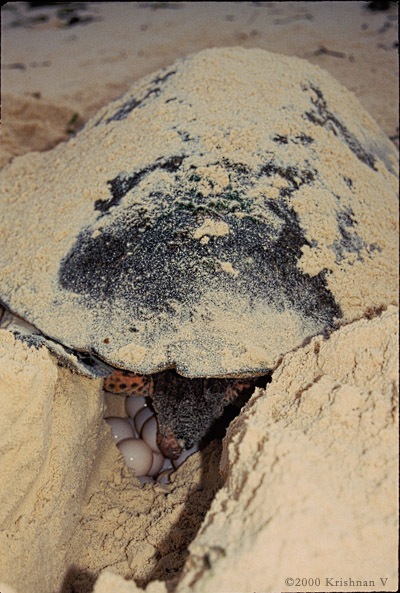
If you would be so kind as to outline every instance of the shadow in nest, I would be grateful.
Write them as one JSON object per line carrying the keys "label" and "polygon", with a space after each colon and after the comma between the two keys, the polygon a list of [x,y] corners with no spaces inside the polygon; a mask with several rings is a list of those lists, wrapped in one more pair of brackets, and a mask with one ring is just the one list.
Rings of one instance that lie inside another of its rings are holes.
{"label": "shadow in nest", "polygon": [[78,567],[71,565],[68,570],[65,576],[59,593],[92,593],[97,577],[94,573]]}

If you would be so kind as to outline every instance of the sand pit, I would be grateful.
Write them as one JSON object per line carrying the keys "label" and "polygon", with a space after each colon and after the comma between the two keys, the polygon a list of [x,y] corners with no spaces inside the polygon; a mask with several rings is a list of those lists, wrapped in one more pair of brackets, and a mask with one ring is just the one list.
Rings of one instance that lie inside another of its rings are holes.
{"label": "sand pit", "polygon": [[[203,593],[210,591],[290,591],[294,588],[284,582],[289,577],[309,580],[308,591],[329,590],[329,579],[339,583],[334,590],[343,591],[356,590],[347,579],[329,575],[353,575],[353,581],[375,582],[376,590],[383,586],[376,573],[388,575],[387,588],[396,587],[396,529],[397,515],[396,472],[398,443],[396,420],[397,344],[396,329],[398,312],[394,307],[378,318],[357,322],[342,329],[329,340],[314,338],[308,346],[288,356],[276,372],[266,398],[263,392],[257,393],[230,428],[224,443],[220,468],[226,483],[218,492],[195,540],[189,547],[190,554],[175,591]],[[141,589],[123,584],[106,572],[95,587],[95,593],[105,593],[115,587],[115,591],[133,593]],[[145,590],[158,593],[169,591],[165,585],[156,584]],[[311,564],[314,578],[320,578],[320,586],[313,585],[309,572]]]}
{"label": "sand pit", "polygon": [[[175,581],[177,592],[293,590],[285,585],[285,577],[309,578],[309,568],[324,586],[308,586],[309,590],[322,591],[327,579],[349,574],[355,580],[379,582],[379,574],[387,575],[386,590],[396,589],[397,479],[398,432],[397,421],[397,309],[392,307],[382,315],[345,326],[328,339],[315,338],[305,347],[287,356],[275,373],[267,395],[259,390],[229,429],[221,455],[217,442],[204,452],[195,454],[181,467],[170,486],[146,486],[142,489],[124,465],[101,419],[102,407],[98,380],[84,379],[57,367],[44,348],[36,353],[2,331],[1,363],[9,370],[0,385],[7,398],[2,450],[11,452],[2,457],[1,472],[12,485],[18,472],[18,490],[3,492],[2,545],[1,574],[19,591],[56,591],[64,584],[63,591],[91,591],[99,571],[103,572],[93,591],[97,593],[140,591],[150,580],[147,591],[163,593],[169,590],[162,580]],[[16,455],[14,443],[26,443],[27,432],[36,449],[19,447]],[[358,590],[345,584],[334,588],[339,591]],[[137,585],[125,583],[118,574],[136,581]],[[44,569],[37,568],[40,557]]]}
{"label": "sand pit", "polygon": [[[88,379],[60,366],[44,346],[32,349],[5,329],[0,330],[0,394],[2,398],[0,474],[4,477],[0,495],[0,591],[10,593],[133,593],[145,589],[149,593],[218,593],[233,592],[397,590],[397,462],[398,458],[397,373],[398,366],[396,289],[376,287],[381,305],[326,336],[318,336],[285,356],[277,365],[266,391],[258,390],[230,427],[224,442],[214,441],[209,448],[192,456],[174,476],[170,485],[139,485],[115,448],[103,415],[123,415],[123,398],[104,396],[101,379]],[[33,42],[30,56],[11,46],[11,30],[18,42],[41,34],[46,47],[56,47],[60,40],[74,48],[73,34],[83,55],[76,68],[69,61],[70,86],[38,76],[43,96],[36,96],[35,77],[17,79],[23,68],[5,69],[11,97],[8,101],[5,142],[2,146],[2,163],[31,150],[46,150],[71,135],[71,127],[93,114],[95,109],[128,88],[134,79],[195,50],[216,45],[222,30],[223,45],[266,46],[254,29],[270,35],[267,49],[281,51],[282,26],[291,42],[292,54],[308,57],[334,72],[343,82],[355,80],[352,61],[317,51],[322,45],[340,53],[332,40],[339,39],[322,5],[337,3],[295,3],[259,3],[262,8],[224,3],[221,9],[215,4],[215,19],[194,10],[192,27],[185,30],[190,2],[165,11],[137,6],[135,23],[142,34],[140,48],[125,41],[126,56],[116,40],[99,59],[88,53],[87,39],[115,26],[121,36],[124,11],[117,3],[114,14],[107,2],[102,9],[92,8],[97,19],[75,30],[60,26],[59,17],[7,30],[7,65],[26,62],[28,72],[44,72],[46,59]],[[359,13],[355,3],[349,3],[360,37],[351,45],[354,29],[340,28],[346,54],[360,59],[371,38],[387,47],[385,54],[367,54],[382,74],[390,96],[395,96],[389,38],[394,26],[393,14]],[[367,104],[388,135],[395,136],[396,100],[388,110],[377,98],[384,85],[375,85],[377,96],[371,90],[371,69],[360,67],[355,89]],[[168,26],[184,40],[178,53],[176,36],[168,37]],[[314,258],[303,259],[309,268],[321,265]],[[199,230],[199,241],[211,231],[204,225]],[[312,28],[309,13],[322,28]],[[60,66],[59,55],[54,48],[53,61]],[[218,30],[217,18],[223,19],[224,27]],[[31,156],[42,163],[43,156]]]}

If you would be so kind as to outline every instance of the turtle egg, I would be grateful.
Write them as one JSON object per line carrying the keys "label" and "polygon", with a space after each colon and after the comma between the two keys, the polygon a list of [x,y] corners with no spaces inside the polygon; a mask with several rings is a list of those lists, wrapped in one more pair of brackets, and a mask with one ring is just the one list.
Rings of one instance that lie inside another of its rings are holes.
{"label": "turtle egg", "polygon": [[119,442],[118,447],[125,460],[126,466],[133,470],[134,470],[136,476],[147,476],[153,464],[153,454],[149,446],[141,439],[128,438]]}
{"label": "turtle egg", "polygon": [[159,449],[157,445],[157,422],[155,416],[150,416],[143,425],[141,431],[141,437],[150,447],[155,453],[160,453]]}
{"label": "turtle egg", "polygon": [[112,432],[113,437],[116,444],[123,440],[133,438],[135,435],[134,429],[128,421],[127,419],[116,417],[111,417],[106,419],[106,422],[110,425]]}
{"label": "turtle egg", "polygon": [[194,446],[187,450],[183,450],[181,454],[177,459],[172,461],[173,464],[175,468],[177,468],[190,456],[199,450],[197,445],[194,445]]}
{"label": "turtle egg", "polygon": [[146,402],[145,397],[141,396],[128,396],[125,402],[125,406],[127,414],[131,417],[135,417],[136,414],[143,408],[147,406]]}
{"label": "turtle egg", "polygon": [[147,475],[145,476],[138,476],[138,479],[141,485],[142,486],[147,483],[149,483],[154,484],[154,480],[151,476]]}
{"label": "turtle egg", "polygon": [[175,468],[174,467],[171,459],[169,458],[164,458],[164,462],[162,467],[162,471],[170,470],[174,471]]}
{"label": "turtle egg", "polygon": [[136,414],[134,420],[136,429],[139,435],[144,424],[150,417],[154,415],[152,411],[149,407],[144,407]]}
{"label": "turtle egg", "polygon": [[166,485],[170,483],[170,476],[173,471],[174,470],[169,469],[168,470],[164,470],[160,473],[158,475],[156,479],[157,482],[161,484],[165,484]]}
{"label": "turtle egg", "polygon": [[134,418],[128,417],[129,418],[125,418],[132,427],[134,432],[134,438],[140,438],[140,436],[137,432],[135,427]]}
{"label": "turtle egg", "polygon": [[151,467],[148,473],[149,476],[154,476],[158,475],[162,468],[164,461],[164,457],[159,453],[153,453],[153,462]]}

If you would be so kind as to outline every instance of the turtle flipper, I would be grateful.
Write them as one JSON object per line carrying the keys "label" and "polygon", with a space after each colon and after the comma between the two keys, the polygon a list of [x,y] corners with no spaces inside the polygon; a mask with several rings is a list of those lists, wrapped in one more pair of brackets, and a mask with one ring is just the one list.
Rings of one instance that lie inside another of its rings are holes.
{"label": "turtle flipper", "polygon": [[21,318],[6,310],[1,318],[0,328],[9,330],[18,340],[25,342],[29,347],[39,348],[45,345],[51,353],[56,356],[61,366],[68,367],[80,374],[86,376],[96,378],[106,377],[112,373],[114,369],[93,355],[85,352],[80,352],[67,347],[43,335],[32,325]]}

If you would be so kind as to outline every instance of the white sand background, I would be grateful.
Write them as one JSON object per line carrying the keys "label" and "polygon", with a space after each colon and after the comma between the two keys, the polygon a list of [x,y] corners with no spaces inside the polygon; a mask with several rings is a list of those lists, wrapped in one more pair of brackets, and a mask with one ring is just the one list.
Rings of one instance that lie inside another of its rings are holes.
{"label": "white sand background", "polygon": [[[287,355],[275,373],[267,397],[259,391],[229,430],[219,463],[220,445],[211,446],[208,460],[196,454],[182,467],[170,488],[139,487],[121,461],[102,420],[103,396],[100,380],[85,379],[60,368],[46,350],[32,351],[0,329],[0,394],[2,405],[0,420],[0,584],[0,592],[33,593],[134,593],[146,587],[147,593],[235,593],[285,591],[397,591],[397,440],[397,309],[391,307],[383,314],[348,325],[326,340],[317,337],[307,346]],[[32,150],[45,150],[70,136],[97,108],[123,93],[135,80],[183,55],[207,47],[237,45],[262,48],[307,59],[324,68],[355,93],[390,138],[398,144],[398,110],[397,12],[394,6],[386,12],[369,12],[365,2],[181,2],[91,2],[69,14],[56,12],[61,7],[28,9],[26,3],[14,2],[2,7],[2,115],[1,164]],[[78,17],[76,23],[66,27],[68,17]],[[117,409],[121,402],[113,400],[108,405]]]}

